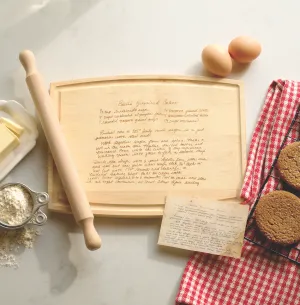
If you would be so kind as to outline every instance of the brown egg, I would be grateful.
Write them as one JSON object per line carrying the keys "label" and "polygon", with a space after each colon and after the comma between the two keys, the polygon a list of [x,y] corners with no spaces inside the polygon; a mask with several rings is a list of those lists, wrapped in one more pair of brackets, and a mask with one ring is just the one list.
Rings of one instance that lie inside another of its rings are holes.
{"label": "brown egg", "polygon": [[235,60],[240,63],[249,63],[251,62],[259,56],[261,52],[261,46],[259,42],[254,39],[250,37],[244,36],[239,36],[234,39],[230,42],[228,50],[230,54],[231,57]]}
{"label": "brown egg", "polygon": [[229,54],[227,49],[221,46],[217,45],[208,45],[203,49],[202,54],[202,60],[203,64],[208,71],[216,75],[224,77],[231,73],[232,67],[232,60]]}

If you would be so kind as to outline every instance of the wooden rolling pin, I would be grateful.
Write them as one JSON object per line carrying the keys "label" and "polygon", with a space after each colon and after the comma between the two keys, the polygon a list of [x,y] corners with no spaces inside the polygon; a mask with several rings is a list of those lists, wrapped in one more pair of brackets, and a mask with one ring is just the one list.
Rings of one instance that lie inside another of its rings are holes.
{"label": "wooden rolling pin", "polygon": [[57,114],[54,111],[52,107],[52,102],[48,92],[43,82],[42,76],[38,72],[36,66],[34,54],[30,50],[26,50],[20,53],[19,58],[26,72],[26,82],[34,102],[49,146],[55,163],[69,202],[75,219],[83,231],[86,245],[89,250],[95,250],[101,248],[101,240],[94,226],[94,216],[92,212],[85,192],[81,184],[77,171],[73,162],[65,139],[62,133]]}

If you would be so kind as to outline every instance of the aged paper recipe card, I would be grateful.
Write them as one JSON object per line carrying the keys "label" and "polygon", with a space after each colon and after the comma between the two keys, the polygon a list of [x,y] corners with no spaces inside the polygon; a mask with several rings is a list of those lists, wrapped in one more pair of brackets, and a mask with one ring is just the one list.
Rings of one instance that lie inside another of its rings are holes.
{"label": "aged paper recipe card", "polygon": [[248,213],[248,206],[233,202],[189,198],[169,197],[166,200],[166,204],[162,222],[158,244],[161,245],[179,248],[188,250],[232,257],[237,258],[241,257],[241,252]]}

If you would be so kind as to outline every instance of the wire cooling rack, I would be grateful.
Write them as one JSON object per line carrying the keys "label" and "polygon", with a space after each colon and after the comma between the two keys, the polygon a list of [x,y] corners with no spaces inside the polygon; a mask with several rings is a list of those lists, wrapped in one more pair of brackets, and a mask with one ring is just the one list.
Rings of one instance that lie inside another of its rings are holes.
{"label": "wire cooling rack", "polygon": [[300,134],[300,105],[297,110],[296,114],[292,121],[287,133],[285,136],[280,149],[276,157],[273,162],[270,170],[264,182],[263,183],[255,202],[249,214],[246,227],[244,239],[251,243],[266,249],[295,263],[300,265],[300,243],[289,246],[281,246],[277,244],[273,243],[264,237],[259,230],[256,224],[254,214],[256,206],[260,198],[263,193],[264,189],[270,178],[275,179],[277,184],[276,189],[285,190],[291,192],[300,198],[300,192],[293,189],[289,186],[283,181],[275,176],[274,173],[276,169],[276,164],[281,151],[285,146],[288,139],[291,139],[292,142],[300,141],[300,136],[298,138],[294,138],[292,135],[293,130],[297,130]]}

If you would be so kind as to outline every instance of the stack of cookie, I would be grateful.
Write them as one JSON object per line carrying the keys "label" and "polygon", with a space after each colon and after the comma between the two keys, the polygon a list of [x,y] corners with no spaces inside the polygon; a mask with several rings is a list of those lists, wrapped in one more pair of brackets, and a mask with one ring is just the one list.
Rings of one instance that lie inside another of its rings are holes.
{"label": "stack of cookie", "polygon": [[[295,195],[286,191],[273,191],[260,199],[256,207],[255,214],[256,222],[260,230],[267,238],[273,242],[284,246],[293,244],[300,241],[300,199]],[[281,152],[277,162],[277,167],[282,179],[289,185],[296,190],[300,190],[300,142],[295,142],[285,147]]]}

